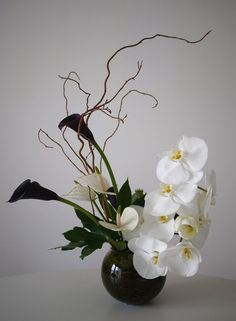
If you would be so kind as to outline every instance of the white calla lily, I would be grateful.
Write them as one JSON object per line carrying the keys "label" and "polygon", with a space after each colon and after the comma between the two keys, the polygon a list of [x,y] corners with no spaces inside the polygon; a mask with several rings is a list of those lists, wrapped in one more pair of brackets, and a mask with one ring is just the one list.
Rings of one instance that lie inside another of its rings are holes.
{"label": "white calla lily", "polygon": [[130,207],[135,209],[138,215],[138,223],[134,229],[132,231],[128,230],[123,230],[122,232],[123,238],[127,241],[128,241],[135,238],[140,236],[141,234],[142,225],[144,224],[145,220],[145,218],[143,214],[143,207],[136,205],[131,205]]}
{"label": "white calla lily", "polygon": [[192,243],[184,241],[185,242],[178,243],[177,245],[167,249],[163,254],[163,258],[162,258],[164,262],[167,266],[169,271],[177,274],[183,276],[188,277],[192,276],[196,274],[199,268],[199,265],[201,261],[201,257],[199,252],[197,248],[192,245]]}
{"label": "white calla lily", "polygon": [[165,276],[167,273],[167,268],[165,264],[163,264],[162,256],[162,252],[166,250],[167,244],[161,241],[151,237],[147,236],[141,236],[141,237],[129,241],[128,244],[129,249],[134,251],[133,258],[133,263],[134,267],[140,276],[146,279],[152,279],[161,276]]}
{"label": "white calla lily", "polygon": [[205,141],[199,138],[195,137],[187,137],[183,136],[183,137],[177,145],[177,147],[169,152],[168,151],[168,155],[163,157],[159,162],[157,166],[156,173],[159,180],[164,183],[168,184],[172,184],[177,185],[189,181],[193,183],[197,183],[201,179],[203,174],[201,171],[206,162],[208,154],[208,149]]}
{"label": "white calla lily", "polygon": [[90,201],[95,199],[96,195],[96,194],[93,190],[86,186],[83,186],[77,182],[74,184],[76,184],[74,188],[69,192],[67,194],[61,195],[64,197],[77,200],[80,201]]}
{"label": "white calla lily", "polygon": [[107,191],[111,185],[109,183],[107,179],[99,173],[96,172],[94,173],[82,176],[78,179],[78,183],[80,184],[88,187],[94,191],[98,193],[115,194]]}
{"label": "white calla lily", "polygon": [[104,227],[111,230],[116,231],[130,231],[134,230],[137,225],[139,221],[139,217],[137,212],[134,208],[128,207],[126,207],[122,213],[122,215],[121,215],[117,212],[116,220],[116,224],[114,224],[107,222],[103,221],[99,221],[99,224]]}

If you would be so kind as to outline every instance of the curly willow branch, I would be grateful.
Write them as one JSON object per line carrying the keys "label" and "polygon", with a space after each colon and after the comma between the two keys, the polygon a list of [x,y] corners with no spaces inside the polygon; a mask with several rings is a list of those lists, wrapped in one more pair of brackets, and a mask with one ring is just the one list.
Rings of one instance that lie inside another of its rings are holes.
{"label": "curly willow branch", "polygon": [[106,95],[107,91],[107,84],[111,74],[110,67],[110,65],[112,61],[120,52],[125,50],[129,48],[137,47],[138,46],[145,41],[154,39],[155,38],[160,37],[164,38],[173,39],[186,42],[186,43],[191,44],[195,44],[200,42],[213,30],[209,30],[204,36],[199,39],[195,41],[191,41],[185,38],[181,37],[174,36],[162,34],[156,34],[152,36],[148,37],[146,37],[137,42],[133,44],[124,46],[119,49],[108,59],[106,67],[107,69],[107,75],[104,81],[104,88],[103,93],[100,99],[95,106],[98,106],[103,100]]}
{"label": "curly willow branch", "polygon": [[[120,126],[121,123],[124,123],[124,121],[127,117],[127,113],[124,117],[121,117],[121,113],[123,106],[124,99],[132,93],[135,93],[146,96],[151,97],[155,102],[154,106],[152,106],[152,108],[156,108],[158,105],[158,101],[155,96],[152,95],[148,93],[140,91],[136,89],[133,89],[129,91],[121,98],[120,105],[117,116],[115,119],[117,120],[117,124],[115,128],[111,134],[107,137],[103,145],[103,151],[105,151],[106,146],[108,142],[115,134],[118,130]],[[101,169],[101,165],[102,165],[101,161],[103,160],[100,160],[100,171]],[[112,115],[106,114],[110,117],[114,118],[115,117],[110,116]]]}
{"label": "curly willow branch", "polygon": [[85,175],[85,174],[71,159],[67,154],[64,149],[62,145],[54,139],[47,133],[44,130],[40,129],[38,131],[38,139],[41,144],[46,148],[55,148],[51,146],[50,146],[45,143],[44,142],[41,137],[41,134],[43,134],[51,141],[59,147],[64,155],[69,161],[81,174]]}

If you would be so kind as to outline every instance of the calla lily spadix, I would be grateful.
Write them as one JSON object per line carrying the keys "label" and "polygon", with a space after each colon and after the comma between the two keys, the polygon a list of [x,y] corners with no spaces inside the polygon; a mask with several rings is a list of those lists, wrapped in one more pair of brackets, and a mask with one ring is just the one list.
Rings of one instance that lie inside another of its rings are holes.
{"label": "calla lily spadix", "polygon": [[199,138],[195,137],[187,137],[183,136],[183,137],[174,149],[168,152],[159,162],[157,166],[156,173],[159,180],[164,183],[169,184],[173,184],[177,185],[188,181],[194,183],[196,183],[200,181],[203,175],[202,171],[201,171],[206,162],[208,154],[208,149],[205,141]]}
{"label": "calla lily spadix", "polygon": [[133,257],[133,264],[137,272],[144,278],[148,279],[152,279],[161,276],[165,276],[167,273],[167,267],[164,262],[162,258],[162,253],[166,250],[167,246],[166,243],[156,239],[149,236],[141,236],[141,237],[133,239],[128,242],[128,246],[131,251],[134,252]]}
{"label": "calla lily spadix", "polygon": [[103,221],[99,221],[99,224],[104,227],[111,230],[116,231],[133,231],[137,225],[139,221],[139,217],[137,212],[134,208],[130,207],[126,207],[123,211],[121,216],[119,213],[119,211],[117,211],[116,220],[116,224],[114,224],[107,222]]}
{"label": "calla lily spadix", "polygon": [[201,256],[197,248],[193,246],[193,244],[189,242],[185,241],[179,243],[175,246],[168,248],[163,254],[163,261],[166,265],[168,267],[168,271],[169,271],[182,276],[188,277],[192,276],[196,274],[199,268],[199,265],[201,261]]}

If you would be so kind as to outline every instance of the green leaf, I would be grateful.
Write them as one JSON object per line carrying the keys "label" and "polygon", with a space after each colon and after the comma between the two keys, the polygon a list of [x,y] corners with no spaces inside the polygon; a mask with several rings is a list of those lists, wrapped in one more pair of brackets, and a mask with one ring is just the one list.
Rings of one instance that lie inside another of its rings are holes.
{"label": "green leaf", "polygon": [[98,233],[86,230],[85,228],[80,227],[76,227],[72,230],[70,230],[64,233],[63,234],[65,238],[71,242],[80,242],[82,241],[86,243],[87,244],[95,242],[105,242],[106,240],[105,236],[100,233]]}
{"label": "green leaf", "polygon": [[131,200],[132,196],[130,187],[128,179],[127,179],[125,183],[122,186],[118,194],[118,200],[119,204],[121,207],[121,211],[125,210],[123,209],[131,205]]}
{"label": "green leaf", "polygon": [[87,256],[88,256],[94,252],[96,250],[101,248],[103,246],[99,247],[96,247],[86,246],[82,249],[81,253],[80,258],[83,259]]}
{"label": "green leaf", "polygon": [[71,242],[64,246],[62,246],[60,247],[62,251],[74,250],[74,249],[78,247],[80,248],[84,246],[85,246],[85,242],[84,241],[81,241],[77,242]]}
{"label": "green leaf", "polygon": [[[81,220],[83,227],[84,227],[91,231],[97,231],[99,229],[99,225],[97,224],[81,211],[79,209],[75,209],[76,214],[79,219]],[[97,221],[98,224],[99,219],[98,217],[94,216],[94,217]]]}

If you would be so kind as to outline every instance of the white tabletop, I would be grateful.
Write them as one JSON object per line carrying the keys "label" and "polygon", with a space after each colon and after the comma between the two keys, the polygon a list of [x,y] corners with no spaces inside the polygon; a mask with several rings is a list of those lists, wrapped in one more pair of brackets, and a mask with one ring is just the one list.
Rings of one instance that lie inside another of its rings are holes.
{"label": "white tabletop", "polygon": [[107,293],[103,287],[99,270],[78,270],[76,271],[66,271],[35,274],[29,274],[0,278],[0,321],[7,321],[103,321],[135,321],[147,321],[151,320],[160,321],[193,321],[197,320],[204,321],[236,321],[236,281],[219,278],[202,276],[198,275],[192,278],[185,278],[169,276],[164,288],[157,298],[150,304],[142,306],[133,306],[125,304],[115,300]]}

